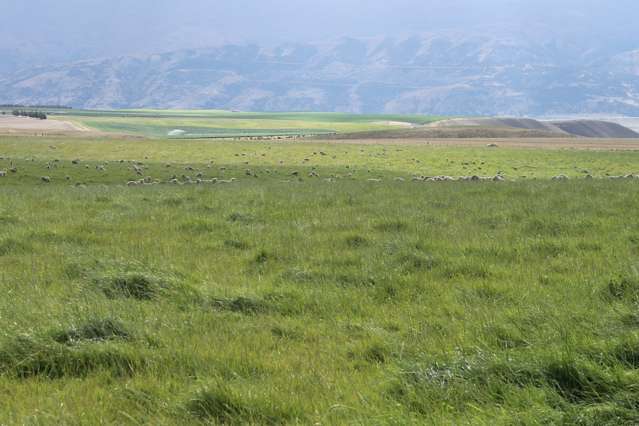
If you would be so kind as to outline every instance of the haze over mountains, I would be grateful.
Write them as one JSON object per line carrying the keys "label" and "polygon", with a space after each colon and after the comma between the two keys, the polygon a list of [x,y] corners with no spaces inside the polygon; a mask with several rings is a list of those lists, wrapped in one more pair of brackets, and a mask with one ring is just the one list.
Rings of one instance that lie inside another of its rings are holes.
{"label": "haze over mountains", "polygon": [[331,44],[297,43],[265,48],[254,45],[230,45],[208,49],[183,50],[155,55],[126,56],[23,69],[0,78],[0,102],[54,104],[93,108],[150,107],[183,108],[219,108],[264,111],[326,111],[416,113],[451,115],[523,115],[609,113],[639,115],[639,50],[621,51],[595,51],[577,46],[564,46],[537,43],[524,39],[438,34],[401,39],[343,39]]}
{"label": "haze over mountains", "polygon": [[[252,0],[240,4],[220,5],[198,0],[183,3],[141,0],[133,5],[120,1],[110,2],[108,9],[102,2],[69,0],[53,11],[53,1],[39,0],[44,11],[32,14],[33,26],[16,26],[26,6],[8,5],[0,19],[0,103],[59,104],[90,108],[152,107],[164,108],[216,108],[261,111],[334,111],[376,113],[419,113],[449,115],[500,115],[529,116],[586,114],[639,115],[639,33],[632,22],[633,3],[623,0],[613,3],[593,0],[553,2],[546,1],[490,0],[481,3],[464,0],[446,2],[401,0],[391,9],[385,1],[373,0],[364,3],[354,0],[315,2],[278,0],[268,4]],[[40,18],[46,19],[49,38],[37,38]]]}

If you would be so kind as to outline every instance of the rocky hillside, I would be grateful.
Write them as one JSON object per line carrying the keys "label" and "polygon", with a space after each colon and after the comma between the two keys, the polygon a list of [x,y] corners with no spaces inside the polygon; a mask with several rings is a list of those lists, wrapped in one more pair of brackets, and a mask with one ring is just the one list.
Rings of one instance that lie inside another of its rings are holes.
{"label": "rocky hillside", "polygon": [[418,113],[448,115],[491,115],[614,114],[639,115],[639,50],[614,50],[567,44],[563,45],[521,39],[445,34],[399,39],[343,39],[331,44],[289,44],[267,49],[252,45],[230,45],[218,48],[180,51],[156,55],[99,59],[52,66],[22,69],[18,72],[0,73],[0,103],[61,104],[89,108],[153,107],[174,108],[216,108],[263,111],[334,111],[376,113]]}

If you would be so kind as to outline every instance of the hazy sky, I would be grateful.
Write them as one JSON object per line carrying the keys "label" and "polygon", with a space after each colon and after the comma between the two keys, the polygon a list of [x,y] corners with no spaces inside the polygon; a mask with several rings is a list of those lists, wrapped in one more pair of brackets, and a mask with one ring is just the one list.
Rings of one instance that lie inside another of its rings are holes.
{"label": "hazy sky", "polygon": [[578,40],[614,40],[618,43],[639,44],[639,31],[635,22],[639,12],[638,0],[285,0],[29,0],[0,0],[0,48],[18,44],[37,50],[47,48],[48,52],[71,53],[77,57],[87,57],[150,52],[192,47],[199,47],[231,41],[269,44],[286,41],[321,41],[346,36],[396,36],[447,29],[470,31],[479,27],[504,34],[527,32],[540,37],[566,36]]}

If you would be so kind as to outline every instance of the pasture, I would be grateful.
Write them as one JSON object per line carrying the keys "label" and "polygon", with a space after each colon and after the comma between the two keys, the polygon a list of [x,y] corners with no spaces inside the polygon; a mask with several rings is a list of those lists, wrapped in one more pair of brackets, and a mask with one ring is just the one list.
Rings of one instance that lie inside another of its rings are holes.
{"label": "pasture", "polygon": [[186,132],[173,138],[285,137],[383,130],[395,129],[398,124],[425,124],[438,120],[438,117],[393,115],[367,115],[324,113],[255,113],[206,110],[127,110],[105,111],[69,110],[57,110],[51,117],[74,122],[81,126],[95,129],[99,131],[154,138],[166,138],[174,129]]}
{"label": "pasture", "polygon": [[[524,424],[636,424],[639,420],[639,215],[639,179],[609,179],[639,172],[639,152],[408,145],[302,142],[0,137],[0,232],[0,319],[0,424],[8,424]],[[428,182],[412,176],[505,176],[505,182]],[[159,184],[127,186],[127,182],[146,178]],[[568,180],[550,180],[560,174]]]}

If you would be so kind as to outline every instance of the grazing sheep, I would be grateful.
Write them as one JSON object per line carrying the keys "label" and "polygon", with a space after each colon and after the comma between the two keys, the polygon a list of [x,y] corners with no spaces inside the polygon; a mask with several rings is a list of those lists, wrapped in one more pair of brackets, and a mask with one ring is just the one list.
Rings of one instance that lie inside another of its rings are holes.
{"label": "grazing sheep", "polygon": [[426,181],[433,182],[437,182],[452,181],[456,180],[452,177],[450,176],[434,176],[436,177],[427,178]]}
{"label": "grazing sheep", "polygon": [[563,175],[558,175],[553,177],[552,180],[557,181],[565,181],[569,179],[567,176],[562,174]]}
{"label": "grazing sheep", "polygon": [[7,176],[7,172],[3,170],[0,170],[0,177],[5,177]]}
{"label": "grazing sheep", "polygon": [[495,182],[500,182],[505,181],[505,178],[504,177],[500,175],[496,175],[492,180]]}
{"label": "grazing sheep", "polygon": [[311,178],[314,177],[319,177],[319,174],[314,171],[311,171],[308,176]]}
{"label": "grazing sheep", "polygon": [[138,186],[139,184],[139,182],[137,181],[129,181],[128,183],[127,181],[127,186]]}
{"label": "grazing sheep", "polygon": [[48,176],[42,176],[41,179],[41,181],[45,183],[49,183],[51,182],[51,178]]}

